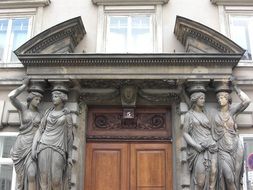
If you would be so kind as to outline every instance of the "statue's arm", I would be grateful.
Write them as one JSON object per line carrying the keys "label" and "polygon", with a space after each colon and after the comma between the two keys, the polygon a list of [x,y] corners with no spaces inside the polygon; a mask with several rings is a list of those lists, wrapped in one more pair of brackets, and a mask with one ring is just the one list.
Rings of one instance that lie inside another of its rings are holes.
{"label": "statue's arm", "polygon": [[71,165],[72,163],[72,150],[74,138],[73,127],[73,123],[71,114],[69,113],[67,116],[68,132],[68,161]]}
{"label": "statue's arm", "polygon": [[37,147],[39,140],[41,137],[41,133],[40,129],[38,129],[35,134],[33,141],[32,148],[32,156],[31,154],[33,160],[37,159]]}
{"label": "statue's arm", "polygon": [[236,93],[240,99],[241,101],[241,103],[231,108],[231,111],[233,115],[236,115],[242,112],[248,107],[251,102],[250,98],[248,97],[246,93],[244,93],[240,88],[239,89],[235,83],[233,86]]}
{"label": "statue's arm", "polygon": [[26,88],[28,86],[29,80],[30,79],[26,79],[22,82],[24,83],[19,87],[11,91],[8,95],[9,98],[12,104],[17,110],[22,111],[24,109],[25,105],[22,104],[17,98],[17,96],[21,94]]}
{"label": "statue's arm", "polygon": [[190,123],[190,119],[188,114],[187,113],[184,121],[183,134],[183,136],[188,145],[192,146],[195,149],[199,152],[200,152],[205,148],[200,145],[201,144],[196,143],[196,141],[192,138],[188,132],[188,130]]}

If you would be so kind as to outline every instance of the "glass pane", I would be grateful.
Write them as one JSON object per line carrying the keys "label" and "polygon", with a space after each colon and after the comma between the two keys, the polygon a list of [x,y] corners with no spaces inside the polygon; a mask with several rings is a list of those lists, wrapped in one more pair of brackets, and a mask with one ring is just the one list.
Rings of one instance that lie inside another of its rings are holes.
{"label": "glass pane", "polygon": [[7,34],[8,20],[6,19],[0,19],[0,62],[4,60],[3,59],[4,50],[6,47],[6,38]]}
{"label": "glass pane", "polygon": [[245,161],[246,165],[245,169],[246,173],[246,181],[247,189],[253,189],[253,138],[246,138],[245,140],[244,138],[245,152],[246,154],[245,159],[246,159]]}
{"label": "glass pane", "polygon": [[127,35],[128,21],[128,17],[124,16],[110,16],[109,19],[109,30],[107,38],[106,47],[106,51],[109,52],[117,53],[120,52],[126,52],[127,48]]}
{"label": "glass pane", "polygon": [[149,16],[136,16],[132,17],[132,23],[131,38],[130,51],[135,52],[152,52],[153,50],[152,28],[151,23],[151,17]]}
{"label": "glass pane", "polygon": [[[12,30],[11,32],[13,36],[12,46],[12,50],[13,52],[15,50],[27,40],[28,34],[28,29],[29,19],[27,18],[23,19],[13,19],[12,26]],[[14,53],[12,52],[11,55],[11,62],[16,61],[18,60]]]}
{"label": "glass pane", "polygon": [[0,136],[0,158],[9,158],[10,156],[10,150],[12,147],[16,139],[16,136]]}
{"label": "glass pane", "polygon": [[6,165],[0,164],[0,190],[11,190],[12,175],[13,169],[12,165]]}
{"label": "glass pane", "polygon": [[231,17],[231,21],[230,25],[231,29],[231,38],[243,48],[246,50],[245,55],[244,53],[243,59],[246,59],[251,60],[252,58],[252,49],[250,41],[250,33],[251,17],[249,16],[233,16],[235,17]]}

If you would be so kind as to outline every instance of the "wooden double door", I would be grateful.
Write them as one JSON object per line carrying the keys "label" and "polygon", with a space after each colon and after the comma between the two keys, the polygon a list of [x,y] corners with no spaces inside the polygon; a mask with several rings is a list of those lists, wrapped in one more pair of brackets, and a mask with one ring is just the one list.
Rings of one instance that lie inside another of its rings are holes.
{"label": "wooden double door", "polygon": [[172,144],[168,143],[87,143],[86,150],[86,163],[85,186],[85,190],[172,190]]}

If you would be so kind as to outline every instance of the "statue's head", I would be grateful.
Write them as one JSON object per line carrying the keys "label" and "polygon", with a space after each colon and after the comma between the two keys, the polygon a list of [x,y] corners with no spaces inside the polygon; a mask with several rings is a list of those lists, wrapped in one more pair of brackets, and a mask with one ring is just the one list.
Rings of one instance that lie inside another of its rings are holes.
{"label": "statue's head", "polygon": [[232,100],[231,96],[228,92],[222,91],[221,91],[216,94],[216,95],[219,105],[224,106],[222,105],[230,104],[228,105],[232,104]]}
{"label": "statue's head", "polygon": [[205,94],[202,92],[193,92],[195,93],[191,94],[190,99],[192,109],[193,108],[197,105],[201,107],[204,107],[205,99]]}
{"label": "statue's head", "polygon": [[54,101],[58,101],[58,97],[62,103],[65,103],[68,99],[68,95],[65,93],[61,91],[53,91],[52,93],[52,97],[54,104],[57,103],[57,104],[59,103]]}
{"label": "statue's head", "polygon": [[27,104],[29,108],[30,104],[33,104],[33,106],[37,107],[39,103],[40,103],[43,96],[41,93],[37,92],[30,92],[27,97]]}

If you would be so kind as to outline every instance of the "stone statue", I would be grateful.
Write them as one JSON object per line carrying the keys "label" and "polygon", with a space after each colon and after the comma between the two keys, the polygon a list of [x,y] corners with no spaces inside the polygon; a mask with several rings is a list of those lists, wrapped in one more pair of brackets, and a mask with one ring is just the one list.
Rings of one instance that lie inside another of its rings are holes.
{"label": "stone statue", "polygon": [[191,190],[214,190],[216,186],[217,166],[217,147],[216,143],[213,139],[212,135],[211,124],[204,110],[205,98],[205,94],[202,92],[195,92],[190,96],[191,109],[186,113],[184,123],[183,134],[184,138],[187,143],[188,163],[190,171],[191,177]]}
{"label": "stone statue", "polygon": [[36,190],[37,185],[36,180],[36,170],[37,172],[36,164],[31,158],[33,139],[37,129],[38,129],[41,119],[41,115],[38,111],[38,104],[41,102],[42,94],[38,92],[30,92],[27,98],[27,105],[26,105],[18,100],[17,97],[20,94],[27,88],[30,79],[26,79],[23,81],[23,85],[14,90],[9,93],[9,97],[11,102],[15,108],[19,111],[21,121],[21,125],[19,129],[19,133],[10,153],[12,159],[14,163],[15,168],[17,175],[17,180],[16,189],[21,190]]}
{"label": "stone statue", "polygon": [[52,99],[54,106],[46,111],[45,115],[42,119],[40,127],[35,136],[33,146],[33,157],[38,160],[38,171],[40,190],[65,190],[69,189],[69,175],[72,164],[72,157],[73,133],[73,129],[72,118],[69,110],[64,107],[66,100],[67,102],[68,97],[66,93],[68,90],[61,86],[56,86],[53,90],[52,95]]}
{"label": "stone statue", "polygon": [[243,162],[244,152],[242,142],[240,142],[239,136],[237,130],[237,126],[235,120],[236,116],[240,113],[247,108],[250,103],[249,97],[234,84],[234,89],[237,94],[241,100],[240,104],[233,106],[231,105],[232,101],[230,95],[227,91],[219,91],[217,94],[217,98],[219,106],[219,109],[217,113],[214,117],[214,132],[213,134],[218,146],[219,151],[218,152],[218,190],[238,190],[242,189]]}

